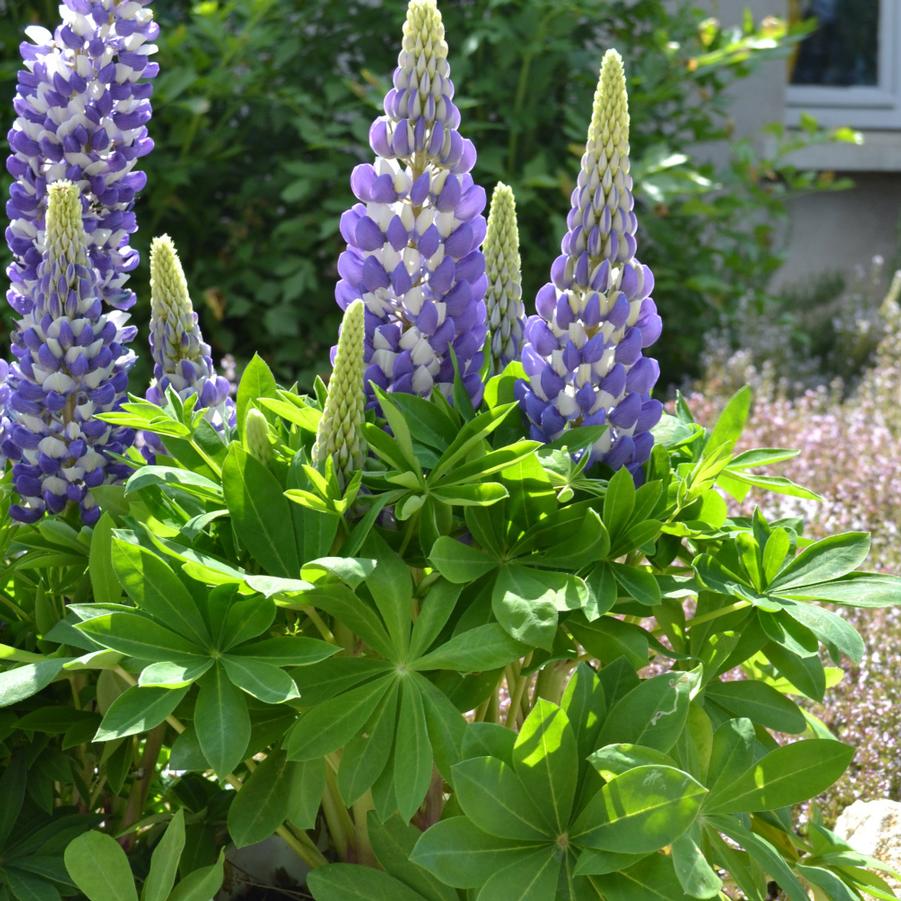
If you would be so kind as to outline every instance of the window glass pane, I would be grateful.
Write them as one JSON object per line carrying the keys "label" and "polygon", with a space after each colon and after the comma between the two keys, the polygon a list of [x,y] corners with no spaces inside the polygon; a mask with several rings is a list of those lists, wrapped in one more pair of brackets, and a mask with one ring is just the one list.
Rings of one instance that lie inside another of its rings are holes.
{"label": "window glass pane", "polygon": [[800,9],[802,18],[813,18],[817,20],[817,29],[801,43],[794,58],[791,73],[791,83],[798,85],[829,86],[876,86],[879,81],[878,67],[880,2],[898,2],[896,0],[795,0],[794,7]]}

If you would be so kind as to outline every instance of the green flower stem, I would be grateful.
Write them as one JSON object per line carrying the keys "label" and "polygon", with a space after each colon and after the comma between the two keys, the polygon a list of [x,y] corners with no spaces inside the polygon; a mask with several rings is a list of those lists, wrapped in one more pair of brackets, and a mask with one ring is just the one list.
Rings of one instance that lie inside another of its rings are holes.
{"label": "green flower stem", "polygon": [[301,607],[301,611],[309,618],[319,632],[323,639],[332,644],[340,644],[331,630],[316,610],[311,606],[308,605]]}
{"label": "green flower stem", "polygon": [[332,839],[340,857],[345,860],[349,859],[349,851],[357,833],[356,827],[343,803],[337,786],[336,775],[338,760],[335,754],[329,754],[326,758],[325,774],[326,778],[326,786],[322,800],[323,811]]}
{"label": "green flower stem", "polygon": [[689,628],[695,625],[702,624],[711,621],[752,606],[751,602],[742,600],[722,608],[694,617],[685,625]]}
{"label": "green flower stem", "polygon": [[510,705],[507,713],[506,724],[507,728],[516,728],[518,724],[518,719],[523,712],[522,707],[527,688],[531,680],[531,674],[524,675],[522,670],[530,664],[532,657],[531,651],[517,666],[513,684],[511,687],[508,679],[508,687],[510,691]]}

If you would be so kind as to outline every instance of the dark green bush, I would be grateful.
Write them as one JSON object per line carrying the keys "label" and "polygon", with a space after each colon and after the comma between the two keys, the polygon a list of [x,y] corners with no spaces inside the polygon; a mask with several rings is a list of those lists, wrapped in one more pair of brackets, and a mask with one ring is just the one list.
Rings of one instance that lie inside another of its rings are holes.
{"label": "dark green bush", "polygon": [[[152,235],[169,231],[183,254],[206,335],[218,353],[232,352],[241,360],[258,348],[282,376],[308,383],[322,366],[339,317],[332,295],[340,244],[338,216],[352,202],[346,176],[355,163],[368,157],[367,129],[392,71],[396,50],[382,26],[386,15],[400,16],[403,0],[234,0],[170,1],[156,6],[162,29],[152,131],[158,147],[147,161],[152,187],[140,200],[138,248],[145,249]],[[719,171],[690,157],[691,149],[730,134],[725,87],[748,73],[755,61],[794,40],[775,22],[722,30],[692,3],[645,0],[459,0],[442,5],[468,132],[480,149],[476,177],[489,188],[499,178],[515,186],[524,245],[535,249],[525,262],[524,289],[529,299],[544,282],[556,252],[585,134],[580,111],[589,108],[602,49],[614,44],[627,60],[633,108],[633,156],[639,189],[641,257],[653,268],[669,338],[661,351],[665,377],[671,383],[696,370],[702,335],[736,304],[736,283],[757,307],[768,303],[767,281],[782,259],[774,241],[789,191],[812,183],[777,159],[761,160],[746,143],[736,143],[733,162]],[[31,21],[54,22],[56,5],[50,0],[9,0],[0,28],[0,108],[10,115],[21,29]],[[136,276],[139,321],[147,316],[146,270]]]}

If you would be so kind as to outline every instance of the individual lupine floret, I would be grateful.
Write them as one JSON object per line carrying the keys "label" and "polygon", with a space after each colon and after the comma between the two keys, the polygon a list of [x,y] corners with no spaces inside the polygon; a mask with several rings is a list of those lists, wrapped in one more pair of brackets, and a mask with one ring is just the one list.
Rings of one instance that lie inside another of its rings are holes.
{"label": "individual lupine floret", "polygon": [[403,46],[384,105],[385,115],[373,122],[369,142],[376,156],[375,163],[356,166],[350,184],[359,202],[342,216],[339,228],[348,246],[337,263],[340,277],[335,296],[342,310],[359,298],[366,304],[365,379],[387,390],[429,396],[436,385],[449,399],[453,394],[455,354],[464,385],[474,405],[480,404],[483,388],[480,376],[486,332],[485,290],[487,285],[484,258],[479,248],[485,236],[485,192],[469,175],[477,157],[473,143],[459,134],[460,113],[455,105],[442,21],[435,0],[410,0],[403,32]]}
{"label": "individual lupine floret", "polygon": [[10,371],[10,367],[8,361],[0,358],[0,475],[1,477],[6,467],[7,461],[6,455],[3,448],[6,440],[9,426],[9,421],[7,412],[7,408],[10,396],[10,389],[8,379]]}
{"label": "individual lupine floret", "polygon": [[116,410],[124,399],[129,371],[136,358],[126,347],[136,331],[123,311],[104,311],[99,291],[99,276],[88,260],[86,235],[82,223],[82,201],[77,186],[62,180],[50,186],[45,235],[30,310],[18,321],[12,347],[15,360],[9,372],[8,430],[3,450],[14,462],[13,484],[22,501],[12,506],[9,514],[22,522],[34,522],[46,511],[59,514],[70,502],[79,505],[83,521],[91,525],[100,514],[89,489],[125,476],[130,468],[114,460],[132,444],[133,432],[97,420],[94,415]]}
{"label": "individual lupine floret", "polygon": [[367,448],[364,433],[366,398],[363,381],[364,375],[364,303],[358,300],[351,303],[344,313],[325,405],[317,430],[316,439],[312,449],[312,462],[318,469],[323,470],[328,459],[332,459],[336,474],[342,485],[347,485],[355,472],[362,469],[366,458]]}
{"label": "individual lupine floret", "polygon": [[530,381],[519,385],[519,395],[537,440],[554,441],[569,427],[607,424],[610,428],[591,449],[593,461],[602,460],[613,469],[626,466],[637,475],[654,444],[650,430],[660,418],[663,406],[649,395],[660,373],[657,361],[642,354],[661,334],[661,321],[651,296],[654,283],[650,269],[635,259],[637,226],[629,167],[629,113],[623,64],[618,52],[611,50],[604,55],[584,157],[567,222],[569,229],[562,243],[562,252],[551,268],[552,281],[540,290],[536,299],[537,315],[528,318],[522,360]]}
{"label": "individual lupine floret", "polygon": [[495,375],[511,362],[520,358],[525,318],[522,296],[521,264],[515,199],[512,189],[503,183],[497,183],[492,196],[485,242],[483,247],[488,281],[486,300],[490,347],[490,372]]}
{"label": "individual lupine floret", "polygon": [[[146,399],[158,405],[164,405],[166,391],[171,387],[183,401],[195,393],[198,397],[198,409],[205,408],[210,422],[218,429],[234,427],[235,411],[228,380],[216,373],[209,345],[204,342],[189,294],[186,278],[174,244],[167,234],[152,240],[150,255],[151,291],[150,346],[154,367],[154,379],[146,394]],[[157,443],[145,436],[152,446],[157,447]]]}
{"label": "individual lupine floret", "polygon": [[138,265],[138,254],[129,245],[129,236],[137,230],[133,208],[136,195],[147,181],[144,173],[135,169],[137,161],[154,147],[145,126],[151,117],[152,84],[145,80],[155,77],[159,66],[149,61],[159,29],[148,6],[150,0],[66,0],[60,7],[62,21],[54,33],[35,25],[25,31],[31,42],[20,44],[25,68],[19,72],[14,105],[17,117],[8,135],[12,152],[6,165],[13,178],[7,210],[11,223],[5,234],[14,259],[8,271],[11,281],[8,302],[22,316],[30,311],[37,282],[49,184],[64,179],[76,183],[86,199],[84,218],[89,260],[98,274],[98,294],[105,303],[121,310],[132,306],[136,297],[126,286],[128,275]]}

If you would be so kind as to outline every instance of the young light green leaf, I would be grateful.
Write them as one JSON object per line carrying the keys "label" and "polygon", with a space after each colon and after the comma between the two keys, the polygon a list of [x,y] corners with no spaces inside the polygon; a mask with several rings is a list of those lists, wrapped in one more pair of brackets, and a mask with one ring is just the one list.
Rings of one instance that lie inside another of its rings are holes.
{"label": "young light green leaf", "polygon": [[146,732],[163,722],[175,709],[187,693],[188,688],[175,689],[131,687],[117,697],[107,710],[94,738],[95,741],[107,741]]}
{"label": "young light green leaf", "polygon": [[65,866],[75,885],[92,901],[137,901],[137,894],[131,869],[125,852],[115,839],[101,832],[91,831],[79,836],[67,845],[64,855]]}
{"label": "young light green leaf", "polygon": [[166,830],[154,849],[151,859],[150,869],[142,890],[141,901],[166,901],[175,883],[179,861],[185,845],[184,811],[179,809],[172,817]]}

